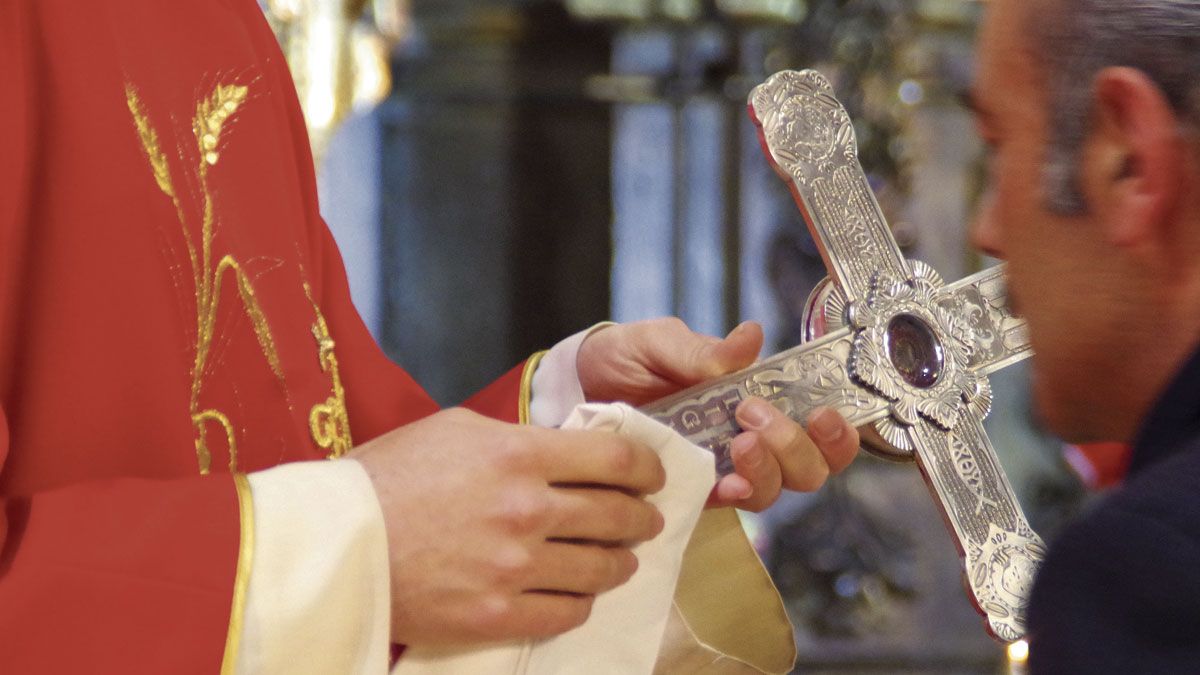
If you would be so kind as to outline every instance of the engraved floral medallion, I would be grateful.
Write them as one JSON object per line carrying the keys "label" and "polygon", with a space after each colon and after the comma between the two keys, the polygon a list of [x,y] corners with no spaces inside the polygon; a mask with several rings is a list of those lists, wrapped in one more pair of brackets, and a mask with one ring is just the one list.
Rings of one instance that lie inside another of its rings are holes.
{"label": "engraved floral medallion", "polygon": [[897,280],[884,273],[877,274],[864,301],[848,303],[845,316],[856,332],[848,367],[852,378],[891,402],[891,416],[876,425],[883,439],[900,450],[911,451],[914,447],[907,430],[923,419],[946,431],[953,430],[968,410],[982,420],[990,411],[992,396],[988,379],[968,368],[977,342],[970,324],[959,315],[942,309],[935,301],[943,281],[929,265],[914,262],[912,279]]}
{"label": "engraved floral medallion", "polygon": [[850,117],[833,95],[832,86],[825,77],[814,71],[794,72],[786,71],[776,75],[772,87],[758,89],[753,96],[752,106],[767,135],[766,142],[781,169],[803,183],[807,183],[811,178],[828,172],[827,163],[839,154],[844,158],[857,159],[857,144]]}
{"label": "engraved floral medallion", "polygon": [[1035,533],[1029,530],[1018,533],[1003,530],[992,524],[986,538],[981,545],[972,545],[967,552],[968,573],[975,591],[975,600],[989,616],[990,627],[997,637],[1010,642],[1020,638],[1025,632],[1025,618],[1030,590],[1038,567],[1045,554],[1045,547]]}

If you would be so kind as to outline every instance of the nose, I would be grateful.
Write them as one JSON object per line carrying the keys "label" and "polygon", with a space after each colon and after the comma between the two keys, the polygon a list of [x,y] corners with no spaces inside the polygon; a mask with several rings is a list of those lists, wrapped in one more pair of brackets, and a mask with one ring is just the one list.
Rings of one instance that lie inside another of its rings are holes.
{"label": "nose", "polygon": [[1004,254],[998,229],[998,219],[996,211],[996,200],[994,190],[989,187],[984,193],[970,228],[970,238],[972,245],[987,255],[995,258],[1004,259]]}

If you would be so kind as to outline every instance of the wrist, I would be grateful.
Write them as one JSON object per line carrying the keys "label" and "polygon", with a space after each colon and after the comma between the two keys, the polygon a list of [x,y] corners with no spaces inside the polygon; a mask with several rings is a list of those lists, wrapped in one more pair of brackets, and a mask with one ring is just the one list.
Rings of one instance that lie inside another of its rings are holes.
{"label": "wrist", "polygon": [[[605,349],[604,343],[608,337],[612,337],[612,332],[605,330],[620,325],[614,322],[601,322],[588,330],[579,346],[575,363],[575,369],[580,386],[586,400],[590,401],[595,399],[596,385],[605,369],[603,364]],[[604,338],[596,339],[597,333],[607,333]]]}
{"label": "wrist", "polygon": [[582,387],[580,365],[586,369],[594,361],[587,357],[580,357],[580,351],[583,345],[598,332],[614,324],[601,323],[561,341],[545,354],[532,377],[528,422],[536,426],[547,427],[556,427],[562,424],[573,409],[579,404],[586,402],[588,395]]}

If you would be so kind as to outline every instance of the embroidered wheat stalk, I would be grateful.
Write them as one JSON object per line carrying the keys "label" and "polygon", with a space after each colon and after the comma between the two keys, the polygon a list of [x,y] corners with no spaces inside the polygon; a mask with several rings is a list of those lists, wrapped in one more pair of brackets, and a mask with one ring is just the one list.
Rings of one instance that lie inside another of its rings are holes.
{"label": "embroidered wheat stalk", "polygon": [[249,278],[233,255],[223,255],[214,265],[213,245],[215,234],[215,198],[209,183],[209,170],[219,163],[223,138],[248,95],[248,86],[233,84],[217,85],[211,94],[198,103],[192,121],[192,129],[198,153],[195,174],[201,197],[199,246],[194,242],[188,216],[177,193],[166,154],[162,150],[158,135],[135,88],[126,84],[127,102],[140,140],[159,188],[174,204],[184,236],[192,269],[196,295],[197,329],[190,398],[190,415],[196,430],[195,443],[200,472],[207,475],[211,468],[211,454],[208,441],[208,424],[216,423],[225,434],[230,454],[229,469],[236,472],[238,455],[235,430],[228,417],[217,409],[201,409],[200,400],[207,368],[215,339],[217,318],[223,278],[229,273],[234,276],[244,311],[253,326],[258,343],[274,375],[283,383],[283,371],[270,328]]}

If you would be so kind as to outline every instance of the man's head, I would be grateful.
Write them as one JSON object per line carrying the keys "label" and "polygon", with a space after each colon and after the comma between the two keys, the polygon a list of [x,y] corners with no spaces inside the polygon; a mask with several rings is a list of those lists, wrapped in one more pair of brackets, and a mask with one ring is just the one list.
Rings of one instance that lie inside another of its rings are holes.
{"label": "man's head", "polygon": [[1107,67],[1124,66],[1140,70],[1157,86],[1184,123],[1200,122],[1200,2],[1189,0],[1057,0],[1039,3],[1047,11],[1033,16],[1028,28],[1035,56],[1045,66],[1051,134],[1043,177],[1049,207],[1062,214],[1084,213],[1088,207],[1079,187],[1079,159],[1088,132],[1093,95],[1093,78]]}
{"label": "man's head", "polygon": [[973,96],[981,134],[991,150],[989,193],[973,233],[978,246],[1009,261],[1010,290],[1019,311],[1029,319],[1034,349],[1035,390],[1040,411],[1052,429],[1071,440],[1128,439],[1172,371],[1200,339],[1200,167],[1196,130],[1200,107],[1200,0],[991,0],[979,45],[979,75]]}

